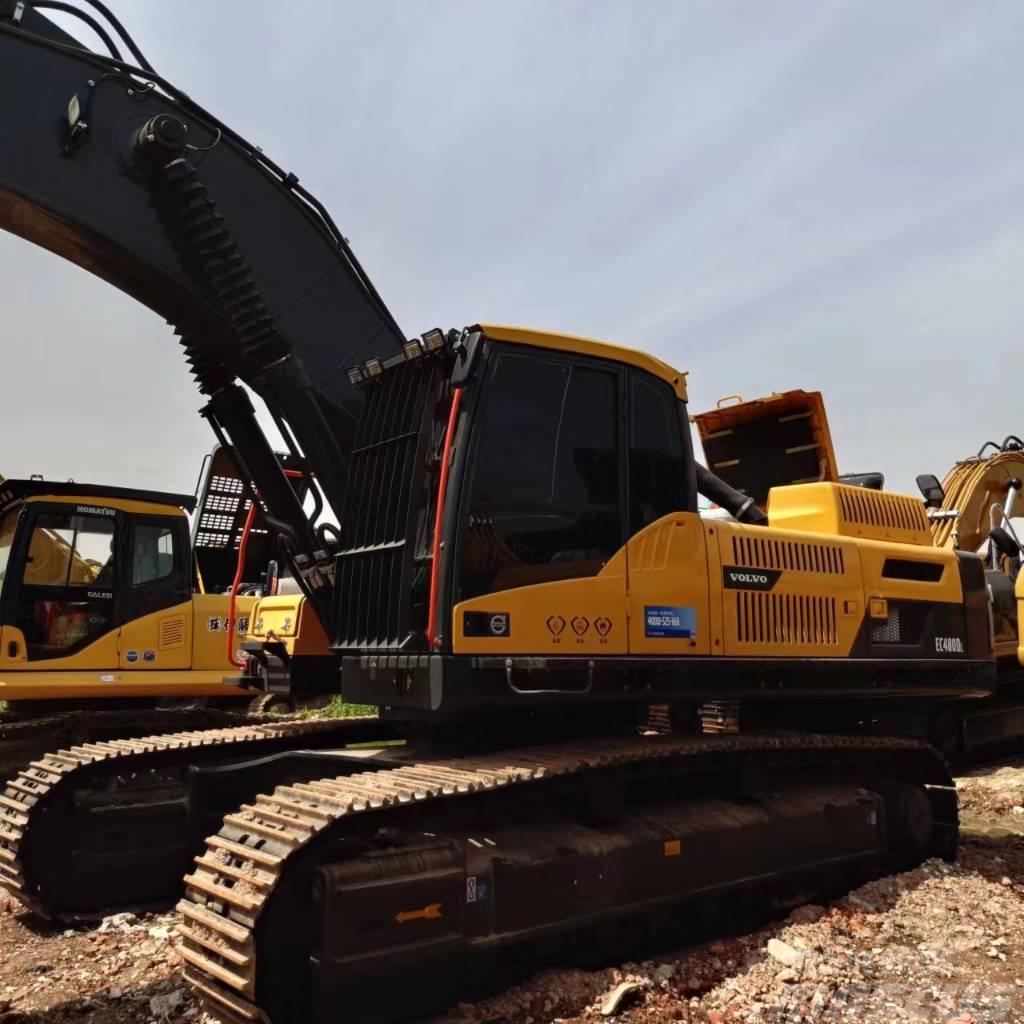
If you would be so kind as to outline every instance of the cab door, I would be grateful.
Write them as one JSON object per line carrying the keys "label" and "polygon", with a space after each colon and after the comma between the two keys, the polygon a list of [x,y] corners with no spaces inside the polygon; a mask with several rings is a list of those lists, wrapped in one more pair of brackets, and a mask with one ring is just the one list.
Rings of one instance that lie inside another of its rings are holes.
{"label": "cab door", "polygon": [[118,665],[122,670],[133,671],[188,669],[192,663],[192,636],[193,628],[191,578],[187,521],[183,515],[155,515],[130,512],[125,516],[123,570],[120,576],[119,592],[122,621]]}
{"label": "cab door", "polygon": [[113,509],[53,502],[30,504],[22,515],[27,517],[11,557],[4,592],[4,662],[10,666],[55,669],[109,669],[117,664],[118,640],[118,613],[116,589],[120,535],[118,513]]}
{"label": "cab door", "polygon": [[694,505],[692,461],[685,407],[666,383],[645,372],[632,369],[629,384],[629,444],[628,459],[630,540],[627,549],[629,592],[630,654],[665,656],[712,654],[706,532]]}

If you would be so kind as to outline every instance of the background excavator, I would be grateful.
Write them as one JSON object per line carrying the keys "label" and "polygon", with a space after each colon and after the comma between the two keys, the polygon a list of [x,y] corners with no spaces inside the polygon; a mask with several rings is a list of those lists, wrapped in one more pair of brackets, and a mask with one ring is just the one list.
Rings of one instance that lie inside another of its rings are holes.
{"label": "background excavator", "polygon": [[[938,702],[988,694],[995,672],[983,562],[976,555],[935,547],[919,500],[825,480],[770,489],[765,510],[693,459],[684,374],[645,353],[572,336],[484,323],[408,337],[388,312],[325,209],[286,172],[158,74],[107,8],[109,56],[92,53],[44,19],[34,3],[0,1],[0,119],[17,146],[0,148],[0,226],[88,268],[174,323],[206,403],[204,414],[227,451],[340,664],[342,696],[386,709],[364,738],[402,737],[405,746],[340,750],[355,733],[316,721],[273,733],[187,734],[73,747],[36,760],[0,796],[0,882],[26,904],[57,917],[171,895],[197,835],[209,835],[184,880],[181,957],[209,1009],[225,1021],[401,1020],[445,1003],[478,968],[630,945],[728,898],[780,906],[936,855],[953,856],[957,840],[956,794],[943,758],[927,744],[863,728],[894,708],[925,723]],[[339,529],[307,515],[298,483],[281,469],[240,380],[262,399]],[[654,702],[701,710],[668,736],[640,736],[635,728]],[[728,509],[733,520],[702,520],[697,494]],[[732,722],[725,735],[704,735],[696,722]]]}
{"label": "background excavator", "polygon": [[[916,477],[927,512],[933,545],[947,550],[973,552],[983,560],[990,601],[997,688],[990,700],[952,703],[933,712],[927,736],[953,763],[1024,741],[1024,650],[1021,646],[1018,591],[1024,598],[1024,581],[1020,580],[1022,549],[1014,524],[1015,513],[1024,511],[1019,499],[1024,473],[1024,442],[1012,434],[1001,443],[986,442],[975,456],[956,461],[941,481],[930,473]],[[810,479],[845,481],[880,491],[885,479],[882,473],[839,474],[824,403],[821,393],[795,390],[746,401],[735,395],[721,400],[715,409],[692,416],[710,465],[740,491],[763,506],[770,488]]]}
{"label": "background excavator", "polygon": [[[219,451],[208,460],[197,497],[34,478],[0,482],[0,694],[0,777],[55,747],[192,727],[207,728],[239,722],[229,709],[244,712],[255,694],[227,678],[236,669],[236,653],[244,638],[255,595],[238,596],[232,609],[231,582],[221,568],[220,544],[231,547],[233,518],[223,515],[228,497],[243,505],[242,489],[232,466]],[[255,562],[238,566],[242,580],[259,583]],[[193,534],[187,517],[202,503]],[[224,509],[211,521],[210,503]],[[233,619],[233,640],[227,631],[229,617]]]}
{"label": "background excavator", "polygon": [[[51,748],[183,729],[236,725],[246,722],[245,711],[265,711],[268,695],[254,675],[240,676],[254,601],[277,586],[273,568],[274,546],[258,505],[252,506],[230,454],[218,447],[205,459],[195,495],[169,494],[118,487],[32,479],[0,481],[0,703],[0,773],[8,773]],[[289,455],[278,454],[286,473],[302,477]],[[307,631],[300,648],[306,652],[319,638]]]}

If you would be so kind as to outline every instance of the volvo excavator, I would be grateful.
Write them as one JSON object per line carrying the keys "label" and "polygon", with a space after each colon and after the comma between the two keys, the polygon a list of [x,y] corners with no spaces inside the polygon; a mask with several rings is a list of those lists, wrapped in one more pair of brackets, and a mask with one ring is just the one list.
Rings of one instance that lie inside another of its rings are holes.
{"label": "volvo excavator", "polygon": [[[923,720],[937,702],[989,694],[995,670],[984,567],[977,555],[934,547],[921,502],[826,480],[770,489],[764,510],[695,461],[687,425],[685,375],[647,354],[579,337],[482,323],[410,337],[398,327],[324,207],[289,173],[157,73],[119,22],[96,0],[108,54],[92,52],[43,17],[49,3],[0,0],[0,120],[12,145],[0,147],[0,226],[87,268],[173,323],[206,404],[203,412],[277,540],[278,551],[340,663],[341,696],[384,709],[365,739],[403,738],[405,745],[344,750],[341,736],[310,751],[314,731],[269,737],[183,734],[72,747],[37,759],[0,796],[0,882],[21,901],[56,918],[167,896],[198,842],[179,905],[185,973],[212,1012],[226,1022],[399,1021],[446,1003],[478,970],[626,946],[723,899],[784,905],[957,849],[957,796],[942,756],[925,742],[863,730],[875,710],[894,705]],[[316,483],[337,530],[311,518],[260,427],[244,383],[264,403]],[[661,737],[637,733],[651,703],[669,703],[679,728]],[[712,736],[696,726],[725,704],[738,728]],[[698,493],[730,510],[732,521],[702,520]]]}

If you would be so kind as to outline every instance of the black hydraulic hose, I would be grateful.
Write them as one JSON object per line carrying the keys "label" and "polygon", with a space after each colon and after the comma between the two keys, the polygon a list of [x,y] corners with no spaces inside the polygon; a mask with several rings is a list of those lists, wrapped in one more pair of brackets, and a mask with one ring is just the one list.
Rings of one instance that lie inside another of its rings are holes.
{"label": "black hydraulic hose", "polygon": [[121,54],[113,40],[101,24],[90,15],[71,4],[57,0],[34,0],[32,6],[37,9],[50,9],[62,12],[78,18],[86,24],[99,36],[110,52],[113,58],[119,61],[123,61]]}
{"label": "black hydraulic hose", "polygon": [[[256,147],[201,106],[166,79],[149,68],[134,69],[123,60],[111,58],[0,23],[0,32],[11,32],[36,41],[51,49],[87,59],[97,67],[124,73],[146,73],[149,79],[172,100],[201,121],[215,134],[220,131],[223,138],[231,141],[296,197],[308,219],[315,224],[342,256],[381,314],[394,329],[399,338],[404,334],[359,262],[349,244],[321,202],[298,183],[298,177],[285,171]],[[46,3],[56,3],[58,0],[41,0],[36,6]]]}
{"label": "black hydraulic hose", "polygon": [[755,525],[767,525],[768,517],[755,503],[753,498],[743,494],[712,473],[704,465],[696,464],[697,490],[701,495],[730,512],[737,521]]}
{"label": "black hydraulic hose", "polygon": [[[132,38],[117,17],[99,0],[79,0],[90,6],[104,17],[114,29],[131,54],[135,57],[139,67],[151,72],[155,70],[144,56]],[[43,6],[42,2],[34,4],[38,7]]]}

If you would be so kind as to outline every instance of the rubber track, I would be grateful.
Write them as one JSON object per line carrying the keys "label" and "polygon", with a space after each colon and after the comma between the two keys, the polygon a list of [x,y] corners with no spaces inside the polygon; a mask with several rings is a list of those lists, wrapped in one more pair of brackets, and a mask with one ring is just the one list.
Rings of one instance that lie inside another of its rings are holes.
{"label": "rubber track", "polygon": [[259,724],[228,728],[197,730],[82,744],[59,750],[32,762],[7,783],[0,798],[0,886],[32,909],[39,911],[26,885],[19,853],[21,841],[30,824],[33,808],[57,788],[71,783],[76,772],[85,767],[103,761],[123,761],[125,770],[131,771],[130,761],[134,757],[167,751],[255,742],[265,739],[293,738],[298,740],[321,732],[344,729],[346,722],[363,723],[376,720],[375,716]]}
{"label": "rubber track", "polygon": [[711,737],[644,737],[632,739],[605,739],[514,750],[476,758],[433,761],[276,788],[272,795],[261,795],[225,820],[220,832],[207,840],[206,850],[196,858],[194,873],[185,877],[185,896],[176,907],[183,918],[177,928],[184,942],[176,949],[185,961],[185,975],[209,1013],[228,1024],[249,1024],[266,1019],[256,1000],[257,963],[256,930],[261,914],[294,853],[322,833],[359,814],[442,800],[504,787],[523,786],[549,779],[571,777],[593,769],[708,754],[814,752],[826,755],[846,751],[923,750],[922,743],[902,739],[802,736],[754,735]]}

